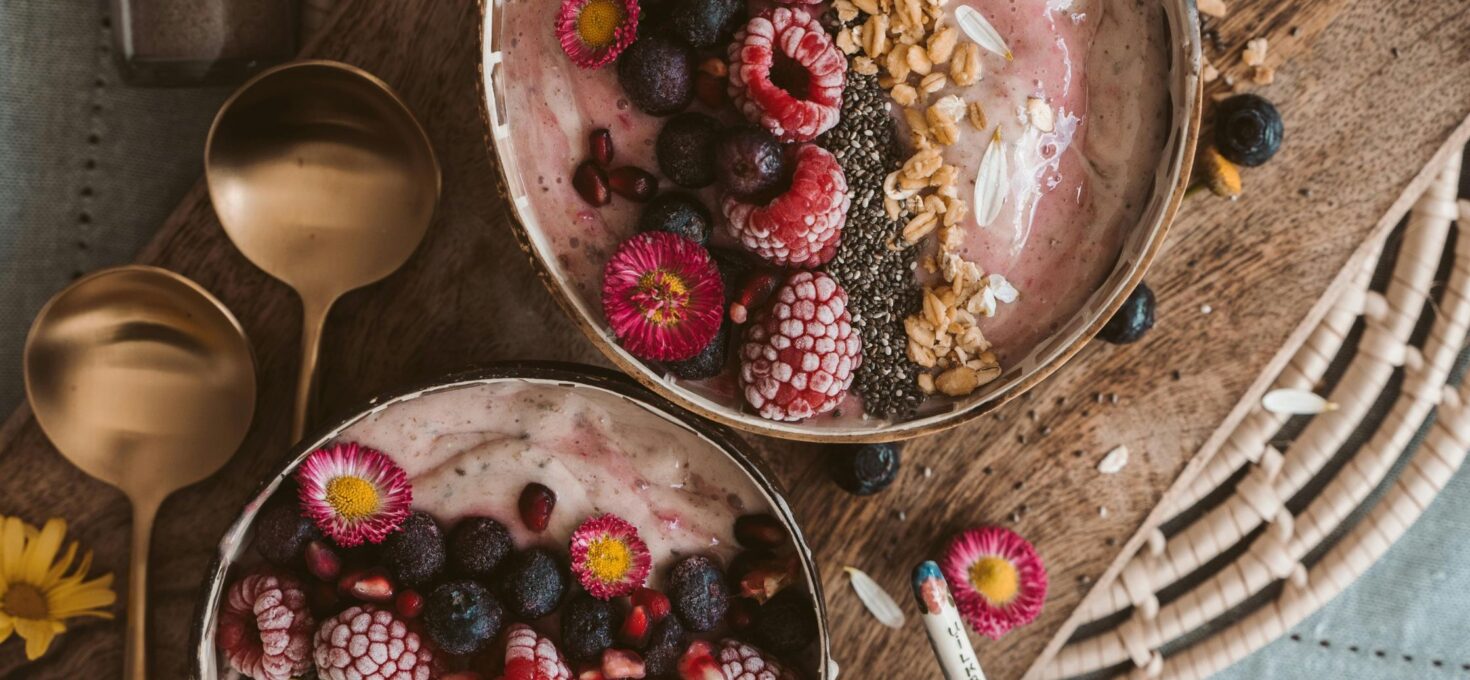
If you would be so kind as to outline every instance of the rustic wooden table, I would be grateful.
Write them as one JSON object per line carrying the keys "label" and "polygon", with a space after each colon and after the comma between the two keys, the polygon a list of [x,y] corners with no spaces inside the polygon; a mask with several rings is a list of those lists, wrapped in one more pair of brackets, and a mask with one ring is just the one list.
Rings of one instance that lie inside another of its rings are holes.
{"label": "rustic wooden table", "polygon": [[[1051,572],[1050,599],[1039,621],[999,642],[980,641],[977,648],[991,678],[1014,678],[1069,632],[1071,612],[1093,582],[1112,568],[1169,485],[1213,448],[1212,435],[1238,415],[1237,403],[1264,387],[1257,378],[1273,364],[1366,236],[1389,225],[1406,206],[1397,198],[1456,133],[1470,108],[1470,2],[1234,0],[1228,20],[1207,20],[1207,52],[1226,72],[1244,79],[1238,56],[1247,38],[1268,37],[1277,82],[1263,90],[1286,115],[1286,148],[1269,166],[1246,173],[1247,194],[1235,204],[1204,196],[1189,199],[1148,280],[1160,296],[1160,324],[1146,340],[1130,347],[1091,346],[1034,392],[976,423],[910,444],[900,482],[877,498],[855,499],[827,484],[817,447],[764,440],[750,441],[783,480],[822,564],[833,623],[834,653],[852,678],[923,677],[937,674],[917,624],[896,633],[874,623],[848,589],[841,566],[857,565],[899,594],[916,557],[936,554],[953,531],[982,522],[1009,525],[1036,543]],[[305,55],[344,60],[375,72],[399,90],[426,125],[444,166],[445,195],[427,241],[400,274],[344,298],[331,316],[323,356],[324,409],[329,418],[386,389],[494,359],[547,359],[605,363],[555,305],[514,243],[482,136],[475,89],[477,11],[474,0],[342,0],[324,35]],[[218,475],[169,499],[159,519],[154,540],[152,643],[155,677],[184,677],[187,640],[199,585],[220,535],[259,480],[285,456],[298,331],[299,304],[285,287],[249,265],[225,240],[201,183],[193,189],[137,259],[185,273],[216,294],[238,314],[254,345],[262,381],[255,427],[236,458]],[[24,407],[0,428],[0,510],[36,521],[59,514],[97,555],[97,568],[124,576],[130,516],[122,496],[71,467],[57,455]],[[122,623],[78,622],[45,659],[26,667],[18,644],[0,646],[0,677],[103,678],[120,676]],[[1121,473],[1104,477],[1094,469],[1101,454],[1117,444],[1128,444],[1134,458]]]}

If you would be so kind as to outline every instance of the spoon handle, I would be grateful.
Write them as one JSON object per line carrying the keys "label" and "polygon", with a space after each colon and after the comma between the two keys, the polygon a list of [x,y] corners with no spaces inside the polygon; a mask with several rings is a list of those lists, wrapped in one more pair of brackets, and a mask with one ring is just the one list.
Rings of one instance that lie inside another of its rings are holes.
{"label": "spoon handle", "polygon": [[915,568],[912,578],[912,587],[921,612],[921,616],[930,644],[946,680],[986,680],[946,581],[938,565],[933,561],[925,561]]}
{"label": "spoon handle", "polygon": [[296,443],[301,439],[313,405],[316,389],[321,339],[325,323],[333,301],[329,300],[323,302],[312,296],[303,295],[303,320],[301,354],[301,361],[291,431],[291,443]]}
{"label": "spoon handle", "polygon": [[148,568],[152,529],[159,502],[151,498],[133,499],[133,515],[132,544],[129,577],[124,678],[128,680],[146,680],[148,676],[146,655]]}

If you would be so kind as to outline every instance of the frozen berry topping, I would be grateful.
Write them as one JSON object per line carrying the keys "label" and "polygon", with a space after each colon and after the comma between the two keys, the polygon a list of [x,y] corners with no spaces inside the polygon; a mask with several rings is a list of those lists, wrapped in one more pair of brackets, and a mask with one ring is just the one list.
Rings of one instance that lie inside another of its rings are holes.
{"label": "frozen berry topping", "polygon": [[423,619],[428,636],[441,649],[449,654],[466,655],[476,653],[499,633],[503,616],[501,605],[489,591],[475,581],[463,580],[444,583],[434,590],[424,604]]}
{"label": "frozen berry topping", "polygon": [[820,266],[831,260],[836,253],[850,205],[850,197],[844,172],[831,152],[807,143],[794,151],[794,169],[788,189],[766,204],[745,202],[733,195],[725,196],[723,207],[729,232],[747,249],[773,265],[784,267],[811,268]]}
{"label": "frozen berry topping", "polygon": [[694,555],[684,559],[675,565],[669,576],[669,594],[674,612],[688,629],[698,632],[711,631],[720,624],[726,612],[728,604],[728,593],[724,580],[724,574],[712,560],[701,555]]}
{"label": "frozen berry topping", "polygon": [[692,358],[681,361],[668,362],[664,365],[675,376],[688,380],[699,380],[712,378],[724,372],[728,350],[729,333],[724,326],[701,352]]}
{"label": "frozen berry topping", "polygon": [[488,579],[514,546],[509,530],[502,523],[487,517],[465,517],[456,523],[447,540],[447,551],[448,565],[454,573],[471,578]]}
{"label": "frozen berry topping", "polygon": [[647,232],[636,235],[623,243],[605,267],[603,286],[603,309],[614,335],[629,352],[641,358],[661,361],[684,360],[697,355],[717,333],[723,316],[723,282],[708,252],[700,245],[680,236],[665,232]]}
{"label": "frozen berry topping", "polygon": [[822,272],[797,272],[777,291],[773,303],[761,318],[748,326],[741,352],[740,384],[747,402],[765,418],[784,421],[797,421],[832,410],[841,402],[852,382],[853,372],[861,363],[861,340],[851,326],[846,294],[831,276]]}
{"label": "frozen berry topping", "polygon": [[713,230],[713,219],[709,211],[699,199],[688,193],[680,191],[673,191],[661,194],[652,200],[641,214],[638,227],[640,231],[663,231],[680,235],[702,245],[707,243]]}
{"label": "frozen berry topping", "polygon": [[254,543],[258,553],[269,562],[278,566],[293,566],[302,555],[308,543],[321,538],[321,534],[311,519],[301,513],[297,504],[288,502],[276,502],[263,509],[255,524]]}
{"label": "frozen berry topping", "polygon": [[598,659],[604,650],[612,646],[615,609],[613,604],[583,592],[576,595],[571,599],[561,616],[562,643],[569,658],[575,661],[588,662]]}
{"label": "frozen berry topping", "polygon": [[677,185],[688,188],[699,188],[707,186],[715,181],[715,167],[714,148],[723,127],[719,121],[708,115],[696,112],[685,112],[670,119],[660,131],[655,144],[655,153],[660,170]]}
{"label": "frozen berry topping", "polygon": [[694,54],[689,47],[673,39],[657,35],[648,35],[636,41],[618,61],[619,82],[633,104],[643,112],[657,116],[671,115],[687,108],[693,99]]}
{"label": "frozen berry topping", "polygon": [[811,600],[803,593],[796,589],[786,589],[759,608],[756,614],[753,629],[756,639],[766,648],[779,654],[789,654],[803,649],[817,638],[818,624]]}
{"label": "frozen berry topping", "polygon": [[719,139],[713,149],[716,178],[728,194],[747,202],[764,203],[776,195],[785,175],[785,158],[780,144],[776,138],[764,129],[756,126],[745,125],[733,129]]}
{"label": "frozen berry topping", "polygon": [[559,558],[550,551],[542,548],[532,548],[514,554],[506,560],[498,576],[502,603],[517,618],[523,620],[533,620],[541,618],[556,609],[567,589],[568,576],[566,567]]}
{"label": "frozen berry topping", "polygon": [[548,638],[539,635],[527,625],[518,623],[509,627],[506,637],[505,668],[502,680],[572,680],[573,674],[553,642]]}
{"label": "frozen berry topping", "polygon": [[717,653],[719,664],[727,680],[796,680],[799,676],[788,670],[778,661],[758,648],[734,639],[721,640]]}
{"label": "frozen berry topping", "polygon": [[259,571],[243,576],[231,586],[225,598],[219,618],[216,641],[231,666],[240,673],[259,680],[286,680],[306,672],[311,667],[312,635],[316,626],[308,609],[303,584],[291,576],[270,571]]}
{"label": "frozen berry topping", "polygon": [[802,9],[777,7],[749,20],[735,36],[735,41],[729,48],[729,95],[748,120],[760,124],[784,141],[809,141],[837,125],[848,64],[817,19]]}
{"label": "frozen berry topping", "polygon": [[669,29],[682,40],[697,48],[706,48],[714,46],[722,36],[727,36],[746,4],[743,0],[682,0],[674,3],[669,16]]}
{"label": "frozen berry topping", "polygon": [[354,606],[323,622],[316,635],[314,654],[318,677],[324,680],[429,680],[434,669],[433,653],[407,625],[390,611],[369,606]]}
{"label": "frozen berry topping", "polygon": [[445,561],[445,547],[443,535],[436,521],[426,513],[414,510],[404,521],[397,532],[391,534],[384,540],[381,556],[389,571],[398,582],[412,586],[425,585],[436,579],[442,571]]}

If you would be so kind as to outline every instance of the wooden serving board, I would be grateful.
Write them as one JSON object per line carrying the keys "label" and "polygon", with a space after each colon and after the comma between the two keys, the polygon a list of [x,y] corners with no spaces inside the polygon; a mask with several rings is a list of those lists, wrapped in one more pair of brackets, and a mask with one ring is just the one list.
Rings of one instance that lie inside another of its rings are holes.
{"label": "wooden serving board", "polygon": [[[896,633],[878,625],[864,612],[844,580],[842,565],[862,567],[898,595],[912,618],[917,612],[905,594],[908,572],[917,558],[936,555],[952,532],[977,523],[1005,523],[1035,541],[1049,568],[1052,586],[1047,606],[1038,622],[998,642],[980,641],[977,648],[991,678],[1017,678],[1069,624],[1068,617],[1094,580],[1111,567],[1163,494],[1220,427],[1239,417],[1235,404],[1263,386],[1257,377],[1272,364],[1369,233],[1386,228],[1406,206],[1398,198],[1470,111],[1470,6],[1463,2],[1232,1],[1229,20],[1209,23],[1235,56],[1248,37],[1268,36],[1277,84],[1263,90],[1286,114],[1286,144],[1277,161],[1246,174],[1247,194],[1235,204],[1204,196],[1189,199],[1149,278],[1160,299],[1160,325],[1143,342],[1129,347],[1091,346],[1032,394],[974,423],[909,445],[900,482],[876,499],[853,499],[826,482],[819,448],[764,440],[750,442],[784,481],[824,569],[837,656],[849,678],[918,678],[938,675],[916,621]],[[305,55],[344,60],[372,71],[397,88],[426,126],[444,167],[445,194],[427,240],[401,273],[341,300],[328,325],[323,356],[324,419],[341,413],[380,391],[495,359],[550,359],[605,363],[555,305],[516,246],[483,139],[475,89],[477,10],[474,0],[342,0],[327,32]],[[221,534],[262,477],[285,456],[299,324],[299,304],[286,288],[248,264],[225,240],[201,182],[191,191],[138,259],[185,273],[216,294],[238,315],[251,338],[259,365],[261,392],[255,426],[237,457],[218,475],[171,498],[159,518],[153,542],[152,676],[182,678],[188,666],[187,642],[199,584]],[[96,568],[124,578],[130,513],[121,495],[68,466],[22,407],[0,428],[0,512],[38,521],[59,514],[97,555]],[[40,662],[26,666],[18,643],[0,646],[0,678],[120,678],[122,622],[80,622]],[[1103,452],[1123,443],[1133,459],[1119,475],[1103,476],[1094,469]]]}

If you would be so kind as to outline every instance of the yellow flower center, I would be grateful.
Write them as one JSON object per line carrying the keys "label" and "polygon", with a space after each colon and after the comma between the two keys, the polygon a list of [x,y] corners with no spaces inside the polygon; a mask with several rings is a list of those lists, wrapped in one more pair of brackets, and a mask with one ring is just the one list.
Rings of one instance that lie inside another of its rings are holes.
{"label": "yellow flower center", "polygon": [[342,518],[356,520],[367,518],[379,509],[379,495],[374,485],[362,478],[350,476],[340,476],[329,481],[326,487],[326,501]]}
{"label": "yellow flower center", "polygon": [[1019,575],[1014,565],[1005,559],[995,556],[986,556],[974,563],[968,572],[971,586],[993,604],[1004,605],[1010,602],[1019,592]]}
{"label": "yellow flower center", "polygon": [[614,42],[617,30],[625,20],[624,8],[615,0],[590,0],[577,17],[577,32],[583,42],[592,47],[606,47]]}
{"label": "yellow flower center", "polygon": [[0,610],[12,617],[33,620],[45,620],[49,618],[49,608],[44,594],[31,585],[23,583],[13,583],[3,595],[3,604],[0,604]]}
{"label": "yellow flower center", "polygon": [[605,583],[612,583],[622,579],[627,573],[632,563],[632,554],[627,545],[614,538],[603,536],[592,541],[589,545],[587,555],[587,565],[592,574],[599,580]]}
{"label": "yellow flower center", "polygon": [[647,319],[659,326],[671,326],[683,320],[690,302],[689,289],[683,279],[673,273],[660,269],[656,269],[641,276],[632,298]]}

